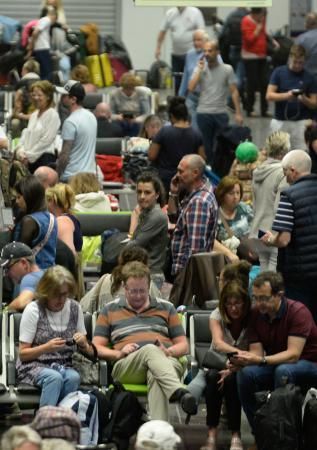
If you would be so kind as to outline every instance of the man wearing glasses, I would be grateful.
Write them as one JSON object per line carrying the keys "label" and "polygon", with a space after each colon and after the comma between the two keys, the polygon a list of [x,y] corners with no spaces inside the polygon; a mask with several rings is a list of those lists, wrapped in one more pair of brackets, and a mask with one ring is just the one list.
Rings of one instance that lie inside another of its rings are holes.
{"label": "man wearing glasses", "polygon": [[0,264],[4,271],[4,274],[8,276],[18,287],[17,295],[8,306],[8,310],[15,310],[22,311],[34,298],[34,293],[38,283],[44,273],[37,265],[35,262],[35,258],[30,247],[21,242],[12,242],[3,247],[1,254]]}
{"label": "man wearing glasses", "polygon": [[168,401],[179,401],[182,408],[188,414],[197,414],[196,401],[180,381],[185,368],[179,358],[188,353],[188,346],[182,325],[175,309],[171,303],[155,298],[150,298],[149,294],[150,272],[148,267],[139,262],[126,263],[122,270],[122,279],[125,289],[125,296],[117,299],[105,306],[99,315],[97,322],[93,340],[98,352],[98,356],[113,363],[112,378],[123,383],[148,384],[148,397],[150,418],[168,421]]}
{"label": "man wearing glasses", "polygon": [[292,383],[302,386],[312,386],[316,384],[317,380],[317,327],[310,312],[304,304],[289,299],[284,296],[284,286],[282,276],[278,273],[268,271],[260,274],[255,278],[252,288],[252,299],[254,306],[252,310],[247,332],[249,343],[249,352],[241,351],[231,359],[232,366],[239,369],[238,376],[238,390],[242,406],[252,428],[256,409],[255,392],[267,389],[271,390],[287,383]]}

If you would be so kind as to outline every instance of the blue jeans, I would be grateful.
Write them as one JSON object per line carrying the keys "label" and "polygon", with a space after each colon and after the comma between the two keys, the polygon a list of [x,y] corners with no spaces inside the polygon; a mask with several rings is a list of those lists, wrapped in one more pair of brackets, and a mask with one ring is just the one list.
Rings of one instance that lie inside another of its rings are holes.
{"label": "blue jeans", "polygon": [[212,166],[214,157],[214,153],[215,141],[218,134],[227,126],[229,122],[229,116],[225,113],[215,114],[197,113],[197,120],[198,126],[202,134],[203,140],[204,145],[207,158],[207,162]]}
{"label": "blue jeans", "polygon": [[42,389],[41,393],[40,402],[40,407],[48,405],[55,406],[67,395],[70,393],[78,390],[80,383],[80,376],[78,372],[73,369],[69,368],[65,369],[65,372],[62,374],[56,370],[49,368],[43,368],[38,375],[35,380],[36,384]]}
{"label": "blue jeans", "polygon": [[238,390],[241,403],[250,425],[253,430],[254,416],[256,409],[255,393],[264,390],[271,390],[284,385],[286,381],[300,386],[306,388],[317,385],[317,363],[305,360],[300,360],[296,363],[264,366],[258,366],[254,365],[245,367],[238,372],[237,378]]}

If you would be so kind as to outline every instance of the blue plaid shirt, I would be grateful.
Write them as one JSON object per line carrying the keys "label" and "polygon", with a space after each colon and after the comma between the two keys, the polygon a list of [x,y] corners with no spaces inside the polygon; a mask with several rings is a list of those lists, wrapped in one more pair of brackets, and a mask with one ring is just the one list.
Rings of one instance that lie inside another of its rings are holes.
{"label": "blue plaid shirt", "polygon": [[171,245],[172,255],[172,274],[174,275],[180,272],[185,266],[189,258],[192,254],[211,251],[213,248],[217,224],[218,212],[218,206],[211,186],[207,180],[203,185],[195,191],[191,192],[181,203],[180,213],[174,231]]}

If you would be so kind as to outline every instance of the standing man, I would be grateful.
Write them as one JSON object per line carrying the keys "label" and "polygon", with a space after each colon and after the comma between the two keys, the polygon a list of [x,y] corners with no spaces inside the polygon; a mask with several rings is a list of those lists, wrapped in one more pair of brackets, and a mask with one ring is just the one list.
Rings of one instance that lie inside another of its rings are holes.
{"label": "standing man", "polygon": [[96,145],[97,125],[97,121],[93,113],[83,108],[82,103],[85,96],[85,92],[84,88],[80,82],[73,80],[69,80],[64,87],[56,87],[58,92],[65,95],[64,104],[68,106],[71,113],[64,122],[62,129],[62,138],[63,142],[61,152],[57,161],[57,171],[61,181],[66,182],[74,175],[80,172],[96,173],[95,149]]}
{"label": "standing man", "polygon": [[[283,386],[287,382],[304,387],[317,385],[317,327],[308,309],[302,304],[289,299],[284,294],[284,288],[282,276],[277,272],[261,272],[253,282],[251,299],[254,305],[252,309],[247,331],[249,343],[249,352],[243,351],[238,351],[236,356],[229,360],[234,366],[241,369],[238,373],[237,380],[240,400],[252,429],[254,425],[254,415],[256,411],[256,404],[255,393],[259,391],[270,390]],[[257,446],[249,448],[256,450]]]}
{"label": "standing man", "polygon": [[305,26],[307,31],[298,36],[296,40],[296,44],[300,45],[305,48],[306,54],[305,66],[304,66],[306,70],[316,77],[317,75],[317,13],[313,12],[309,12],[306,16]]}
{"label": "standing man", "polygon": [[34,298],[34,294],[38,283],[44,273],[35,262],[35,258],[30,247],[21,242],[12,242],[3,247],[1,253],[0,266],[4,269],[5,273],[18,287],[18,295],[12,300],[8,306],[8,310],[15,310],[22,311]]}
{"label": "standing man", "polygon": [[[197,414],[196,400],[185,388],[180,379],[184,371],[184,367],[180,358],[188,353],[188,345],[182,324],[172,303],[149,297],[150,272],[149,268],[140,262],[131,262],[124,265],[122,272],[122,280],[126,294],[119,299],[108,304],[103,308],[98,317],[94,334],[93,343],[97,349],[99,358],[113,362],[112,376],[114,380],[118,380],[123,383],[142,384],[147,383],[149,412],[152,419],[169,421],[168,406],[169,401],[179,401],[184,411],[188,414]],[[91,347],[86,350],[91,352]]]}
{"label": "standing man", "polygon": [[198,126],[202,134],[208,163],[212,165],[214,153],[214,145],[216,136],[229,122],[226,106],[229,89],[235,109],[235,120],[238,125],[242,124],[243,120],[240,105],[240,99],[233,68],[227,64],[220,64],[218,60],[219,50],[217,41],[207,41],[204,46],[204,58],[199,60],[192,78],[189,83],[188,88],[190,92],[194,92],[198,85],[200,88],[200,95],[197,110],[197,120]]}
{"label": "standing man", "polygon": [[282,165],[287,181],[291,186],[281,192],[280,200],[273,224],[272,229],[275,233],[267,232],[261,240],[270,246],[278,247],[278,255],[277,270],[282,273],[285,284],[285,292],[287,297],[302,302],[309,308],[317,324],[316,278],[317,274],[317,206],[316,202],[317,194],[317,174],[311,174],[311,160],[308,154],[302,150],[292,150],[282,158]]}
{"label": "standing man", "polygon": [[[161,53],[161,47],[166,35],[167,31],[171,30],[172,46],[172,71],[178,73],[183,72],[185,63],[186,52],[192,48],[192,34],[194,30],[206,28],[203,16],[200,10],[195,7],[173,7],[167,11],[157,38],[157,45],[155,53],[155,57],[159,60]],[[181,81],[181,75],[175,77],[175,95],[177,95]]]}
{"label": "standing man", "polygon": [[185,65],[181,83],[178,94],[180,96],[186,97],[186,104],[189,113],[191,117],[191,125],[197,129],[198,128],[196,116],[196,112],[198,104],[199,96],[200,92],[198,87],[192,92],[188,92],[188,85],[191,78],[199,60],[204,54],[204,47],[205,43],[208,39],[208,34],[203,30],[196,30],[193,34],[193,44],[194,48],[190,49],[186,54]]}
{"label": "standing man", "polygon": [[317,107],[317,81],[314,76],[304,69],[306,54],[304,47],[296,44],[291,47],[289,57],[288,64],[276,68],[272,73],[267,90],[266,100],[275,102],[275,109],[274,118],[271,122],[271,132],[282,130],[290,134],[291,144],[291,148],[296,149],[296,148],[305,149],[306,145],[304,135],[307,119],[311,118],[313,109]]}
{"label": "standing man", "polygon": [[[182,281],[182,275],[188,260],[192,254],[212,251],[214,243],[218,214],[218,208],[212,187],[204,176],[205,166],[204,160],[198,155],[192,154],[182,158],[177,169],[177,174],[173,177],[170,188],[168,210],[171,220],[178,216],[171,243],[172,257],[172,274],[175,278],[170,299],[174,296]],[[185,197],[179,205],[179,194],[183,191],[187,192]]]}

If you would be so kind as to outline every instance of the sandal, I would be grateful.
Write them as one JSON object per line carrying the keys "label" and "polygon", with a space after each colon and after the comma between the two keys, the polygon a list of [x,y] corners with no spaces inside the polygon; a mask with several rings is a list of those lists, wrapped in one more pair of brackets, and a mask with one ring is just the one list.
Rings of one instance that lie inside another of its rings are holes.
{"label": "sandal", "polygon": [[240,437],[234,436],[236,437],[232,437],[231,441],[230,450],[243,450],[243,445],[241,440]]}
{"label": "sandal", "polygon": [[203,446],[199,449],[202,450],[216,450],[216,439],[214,437],[210,436],[208,436],[206,443],[207,444]]}

